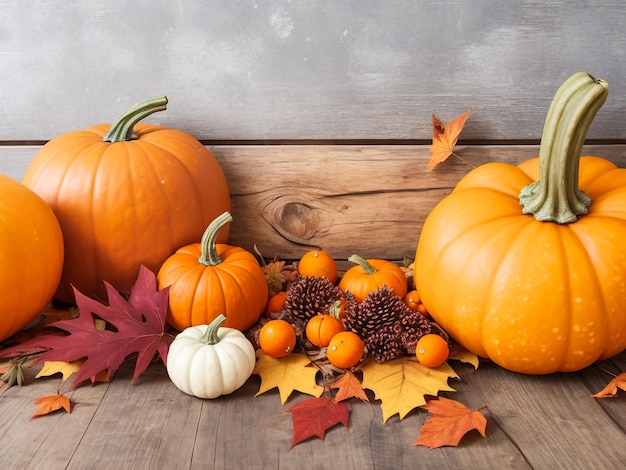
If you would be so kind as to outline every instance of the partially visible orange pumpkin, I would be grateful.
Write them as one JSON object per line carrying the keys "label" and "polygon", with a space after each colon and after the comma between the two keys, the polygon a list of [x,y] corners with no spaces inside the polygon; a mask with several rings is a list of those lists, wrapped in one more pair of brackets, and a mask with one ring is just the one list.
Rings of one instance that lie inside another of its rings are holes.
{"label": "partially visible orange pumpkin", "polygon": [[435,207],[426,220],[419,239],[415,263],[415,282],[423,302],[431,316],[456,340],[471,351],[513,371],[536,374],[578,370],[619,353],[626,347],[626,169],[618,169],[612,162],[596,157],[580,157],[588,126],[608,95],[607,83],[579,72],[569,78],[558,90],[548,112],[541,142],[539,157],[515,166],[498,163],[485,164],[472,171],[458,183],[454,191]]}
{"label": "partially visible orange pumpkin", "polygon": [[[42,197],[54,211],[63,231],[65,242],[65,261],[62,279],[55,297],[66,302],[74,302],[70,283],[85,295],[106,298],[105,280],[121,291],[128,291],[135,282],[141,263],[156,273],[164,260],[180,247],[198,240],[211,220],[231,207],[226,179],[218,162],[210,151],[194,138],[183,132],[154,125],[136,123],[148,115],[166,109],[167,97],[159,96],[142,102],[129,109],[113,125],[101,124],[84,130],[66,133],[52,140],[42,147],[27,169],[23,183]],[[221,243],[227,240],[228,232],[224,230],[220,235]]]}
{"label": "partially visible orange pumpkin", "polygon": [[4,175],[0,175],[0,298],[1,305],[0,324],[0,341],[4,340],[32,322],[51,300],[60,279],[64,256],[62,232],[53,212],[42,199],[22,184]]}
{"label": "partially visible orange pumpkin", "polygon": [[339,284],[339,289],[352,293],[357,302],[361,302],[368,295],[370,291],[376,290],[385,285],[389,288],[394,290],[395,294],[404,299],[407,293],[408,286],[405,274],[398,265],[390,261],[378,259],[365,259],[358,255],[354,254],[348,258],[349,261],[357,264],[346,271]]}
{"label": "partially visible orange pumpkin", "polygon": [[233,219],[229,213],[225,212],[210,223],[202,237],[201,242],[188,245],[179,249],[163,263],[157,275],[158,289],[169,287],[169,308],[167,319],[169,324],[179,330],[194,326],[210,323],[222,313],[227,318],[223,325],[243,331],[255,324],[265,309],[270,294],[264,272],[253,254],[239,247],[217,243],[218,233]]}

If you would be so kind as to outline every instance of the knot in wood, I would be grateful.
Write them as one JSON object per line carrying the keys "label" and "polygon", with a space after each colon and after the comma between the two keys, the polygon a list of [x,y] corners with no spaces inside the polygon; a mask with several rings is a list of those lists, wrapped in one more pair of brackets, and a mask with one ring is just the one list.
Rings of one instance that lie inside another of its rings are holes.
{"label": "knot in wood", "polygon": [[318,215],[314,208],[302,203],[294,202],[290,202],[283,205],[276,213],[276,225],[281,229],[292,237],[302,240],[307,240],[313,237],[319,228],[320,220]]}

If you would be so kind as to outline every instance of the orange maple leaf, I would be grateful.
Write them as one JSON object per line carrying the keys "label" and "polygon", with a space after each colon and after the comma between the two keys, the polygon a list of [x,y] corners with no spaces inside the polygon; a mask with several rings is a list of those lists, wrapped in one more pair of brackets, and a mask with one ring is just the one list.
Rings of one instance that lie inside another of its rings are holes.
{"label": "orange maple leaf", "polygon": [[432,155],[430,160],[427,166],[427,170],[432,170],[440,163],[446,160],[449,156],[454,154],[453,150],[458,140],[460,134],[472,110],[468,110],[463,114],[455,118],[446,125],[433,113],[432,116],[433,136],[432,145],[428,148]]}
{"label": "orange maple leaf", "polygon": [[335,396],[335,401],[339,402],[351,398],[357,398],[363,401],[369,402],[369,399],[359,379],[350,371],[346,371],[339,379],[328,385],[332,389],[338,389],[338,390]]}
{"label": "orange maple leaf", "polygon": [[46,396],[35,400],[35,404],[41,407],[30,417],[33,419],[39,416],[42,416],[61,409],[65,409],[66,413],[71,413],[71,404],[70,400],[67,396],[60,394]]}
{"label": "orange maple leaf", "polygon": [[610,381],[607,386],[597,393],[590,396],[595,398],[599,398],[616,397],[619,389],[626,391],[626,373],[621,373]]}
{"label": "orange maple leaf", "polygon": [[432,449],[444,446],[457,446],[463,436],[468,432],[475,429],[485,438],[486,419],[479,410],[471,410],[461,403],[454,400],[439,397],[439,399],[429,401],[424,407],[432,414],[422,427],[420,435],[413,445],[423,445]]}

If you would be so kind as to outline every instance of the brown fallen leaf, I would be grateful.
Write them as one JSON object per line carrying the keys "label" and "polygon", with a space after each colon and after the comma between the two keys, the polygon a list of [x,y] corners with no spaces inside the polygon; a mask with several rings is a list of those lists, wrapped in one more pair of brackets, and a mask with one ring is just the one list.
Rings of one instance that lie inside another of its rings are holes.
{"label": "brown fallen leaf", "polygon": [[337,380],[329,384],[330,389],[338,389],[338,390],[335,396],[335,401],[339,402],[351,398],[357,398],[363,401],[369,402],[369,399],[359,379],[352,372],[348,370]]}
{"label": "brown fallen leaf", "polygon": [[607,386],[597,393],[590,396],[596,398],[609,398],[616,397],[619,389],[626,392],[626,373],[621,373],[610,381]]}
{"label": "brown fallen leaf", "polygon": [[468,432],[475,429],[484,437],[487,423],[486,419],[482,413],[478,410],[472,410],[468,408],[460,402],[442,397],[437,398],[439,399],[429,401],[424,407],[429,411],[431,415],[422,427],[419,436],[413,445],[423,445],[432,449],[444,446],[457,446],[464,435]]}
{"label": "brown fallen leaf", "polygon": [[460,134],[472,110],[469,110],[452,120],[446,125],[433,113],[432,117],[433,133],[432,145],[428,148],[432,155],[430,160],[427,166],[427,170],[432,170],[440,163],[446,160],[449,156],[454,154],[453,150],[458,140]]}
{"label": "brown fallen leaf", "polygon": [[45,396],[35,400],[35,404],[41,407],[31,416],[31,420],[37,417],[42,416],[61,409],[65,409],[66,413],[71,413],[71,404],[70,399],[66,396],[62,394],[57,394],[55,395]]}

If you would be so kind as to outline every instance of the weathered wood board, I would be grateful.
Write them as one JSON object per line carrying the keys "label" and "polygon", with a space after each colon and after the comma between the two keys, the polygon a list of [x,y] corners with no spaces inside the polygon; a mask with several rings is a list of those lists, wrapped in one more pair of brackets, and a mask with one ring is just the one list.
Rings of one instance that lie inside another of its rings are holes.
{"label": "weathered wood board", "polygon": [[3,71],[0,89],[0,141],[45,141],[61,133],[112,120],[133,103],[153,95],[164,94],[170,98],[169,110],[152,121],[189,132],[202,141],[263,140],[429,139],[431,111],[446,121],[468,109],[474,110],[463,138],[473,140],[539,139],[548,103],[561,82],[574,72],[586,71],[609,81],[612,94],[589,133],[592,139],[626,139],[626,37],[622,31],[626,20],[626,3],[619,1],[558,0],[554,1],[448,0],[361,0],[304,2],[285,0],[198,1],[138,0],[89,0],[77,2],[2,0],[0,4],[0,63]]}
{"label": "weathered wood board", "polygon": [[[426,146],[275,145],[211,146],[226,175],[231,193],[233,221],[231,228],[230,243],[252,250],[255,244],[263,255],[270,258],[277,255],[284,259],[299,259],[310,247],[322,247],[339,259],[345,259],[356,251],[368,257],[398,260],[414,255],[423,221],[432,209],[472,167],[453,156],[432,171],[425,170],[430,155]],[[474,166],[494,161],[516,164],[538,155],[538,146],[493,146],[459,146],[457,153]],[[0,147],[0,172],[20,180],[38,147]],[[626,168],[626,145],[585,146],[584,153],[604,157]]]}
{"label": "weathered wood board", "polygon": [[0,467],[15,469],[206,469],[328,468],[363,469],[489,469],[620,468],[626,456],[626,402],[624,398],[599,400],[589,396],[604,387],[613,374],[626,369],[626,354],[576,373],[533,376],[514,374],[487,362],[474,371],[472,366],[452,363],[460,378],[449,382],[456,391],[441,394],[475,409],[481,408],[488,421],[485,439],[473,431],[466,435],[458,448],[446,447],[434,450],[412,445],[428,415],[424,410],[414,410],[401,421],[395,415],[383,426],[380,403],[370,394],[371,403],[351,402],[348,427],[337,426],[328,431],[324,440],[311,439],[289,450],[292,430],[291,415],[285,410],[308,396],[296,393],[282,406],[276,389],[255,397],[261,381],[254,375],[238,392],[213,400],[203,400],[188,396],[177,390],[169,380],[161,363],[155,363],[134,384],[130,383],[132,363],[125,364],[111,383],[82,387],[70,394],[75,407],[70,415],[62,412],[30,420],[37,407],[33,403],[36,398],[56,392],[60,378],[29,379],[27,386],[0,390]]}

